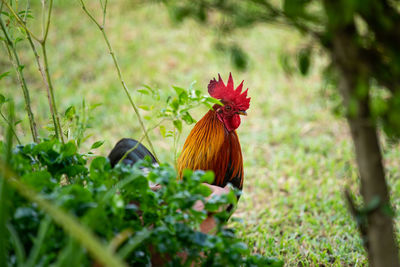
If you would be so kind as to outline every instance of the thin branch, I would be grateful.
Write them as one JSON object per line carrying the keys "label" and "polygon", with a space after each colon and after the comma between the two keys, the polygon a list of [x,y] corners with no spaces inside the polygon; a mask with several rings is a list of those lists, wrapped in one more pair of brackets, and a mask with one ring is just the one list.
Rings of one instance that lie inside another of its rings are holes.
{"label": "thin branch", "polygon": [[42,38],[45,34],[45,26],[46,22],[45,11],[46,10],[45,7],[45,0],[41,0],[41,7],[42,5],[41,11],[41,15],[42,21],[41,25],[42,31]]}
{"label": "thin branch", "polygon": [[30,6],[30,1],[28,0],[27,3],[25,10],[25,13],[23,19],[23,21],[26,25],[26,21],[28,13]]}
{"label": "thin branch", "polygon": [[0,16],[0,26],[3,33],[5,37],[5,41],[4,42],[9,55],[9,58],[14,67],[18,77],[19,82],[23,92],[25,103],[25,108],[27,112],[29,121],[30,128],[33,140],[36,143],[38,143],[38,136],[37,132],[36,125],[30,103],[31,103],[29,92],[22,70],[23,66],[20,61],[15,46],[12,42],[1,15]]}
{"label": "thin branch", "polygon": [[[5,0],[1,0],[7,7],[19,23],[26,31],[28,40],[34,53],[43,79],[47,90],[50,108],[52,115],[53,122],[55,127],[55,134],[57,138],[61,140],[62,143],[64,143],[62,130],[55,100],[54,93],[54,88],[52,84],[47,56],[46,43],[47,38],[51,19],[51,15],[53,3],[53,0],[50,0],[50,4],[47,18],[47,22],[43,21],[43,28],[44,30],[43,35],[43,39],[37,38],[29,29],[26,25],[26,22],[19,17],[12,8]],[[42,48],[44,60],[44,70],[40,63],[39,56],[33,43],[32,38],[39,42]],[[43,14],[45,8],[44,1],[42,3]],[[46,77],[46,79],[43,78]]]}
{"label": "thin branch", "polygon": [[48,34],[51,20],[51,16],[53,4],[53,0],[50,0],[49,8],[48,11],[47,22],[45,28],[44,34],[42,40],[43,43],[45,43],[47,39]]}
{"label": "thin branch", "polygon": [[[41,75],[43,82],[45,86],[48,100],[49,104],[50,111],[52,118],[54,126],[55,131],[55,135],[57,139],[60,139],[59,134],[63,139],[62,133],[59,129],[61,126],[58,125],[57,120],[57,118],[59,122],[58,116],[56,116],[57,112],[57,109],[54,109],[55,103],[53,100],[52,93],[53,89],[49,84],[46,72],[43,67],[38,53],[35,45],[33,42],[31,35],[29,31],[26,31],[28,41],[34,54],[37,63],[38,69]],[[39,42],[41,45],[44,43],[44,45],[47,38],[47,34],[45,40],[44,38],[44,42]],[[26,23],[26,21],[24,18],[24,23]],[[48,20],[48,24],[49,22],[51,20]],[[48,30],[49,26],[47,26]],[[48,71],[48,67],[47,65],[47,69]]]}
{"label": "thin branch", "polygon": [[0,109],[0,115],[3,119],[8,125],[9,128],[12,132],[16,138],[17,141],[20,146],[21,144],[21,142],[16,133],[14,129],[14,127],[11,122],[10,123],[1,111]]}
{"label": "thin branch", "polygon": [[56,130],[55,128],[56,135],[57,137],[57,130],[59,135],[58,138],[62,141],[60,142],[64,143],[63,134],[57,109],[57,108],[54,95],[54,87],[53,87],[49,69],[46,46],[44,41],[44,43],[41,43],[42,50],[44,61],[44,69],[46,76],[47,80],[48,90],[50,94],[50,97],[52,105],[53,112],[52,113],[53,119],[55,122]]}
{"label": "thin branch", "polygon": [[[150,147],[150,149],[154,156],[157,161],[158,161],[154,148],[150,139],[147,133],[147,131],[139,111],[131,96],[129,92],[129,90],[122,76],[122,73],[118,62],[114,52],[107,36],[104,30],[104,27],[101,25],[99,23],[87,9],[85,4],[83,0],[79,0],[81,4],[81,6],[83,10],[87,15],[97,26],[102,33],[104,39],[108,48],[110,54],[112,58],[116,69],[118,74],[119,79],[125,92],[132,107],[133,108],[138,120],[147,141]],[[103,10],[103,16],[105,16],[105,10]]]}
{"label": "thin branch", "polygon": [[108,0],[105,0],[104,6],[102,0],[100,0],[101,5],[103,10],[103,15],[102,28],[104,28],[106,19],[106,13]]}
{"label": "thin branch", "polygon": [[[42,50],[44,61],[43,59],[44,67],[44,71],[46,75],[47,81],[48,91],[50,96],[52,112],[53,121],[55,125],[55,131],[58,135],[62,143],[64,142],[63,134],[56,103],[54,93],[54,89],[51,78],[49,68],[46,45],[51,19],[51,16],[53,4],[53,0],[50,0],[47,16],[47,23],[45,19],[43,21],[43,29],[44,29],[42,41],[40,43]],[[42,2],[43,14],[45,7],[44,2]]]}

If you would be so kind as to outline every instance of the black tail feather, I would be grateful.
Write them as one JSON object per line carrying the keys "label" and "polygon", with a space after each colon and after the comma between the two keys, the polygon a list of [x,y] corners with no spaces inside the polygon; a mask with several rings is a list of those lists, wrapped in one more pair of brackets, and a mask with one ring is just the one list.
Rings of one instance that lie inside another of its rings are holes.
{"label": "black tail feather", "polygon": [[120,160],[124,156],[127,151],[131,149],[137,145],[137,147],[127,155],[127,156],[122,162],[127,165],[132,165],[139,160],[144,159],[145,156],[149,156],[153,163],[158,163],[157,162],[154,156],[146,147],[136,140],[127,138],[124,138],[117,142],[117,143],[108,156],[112,167],[114,167]]}

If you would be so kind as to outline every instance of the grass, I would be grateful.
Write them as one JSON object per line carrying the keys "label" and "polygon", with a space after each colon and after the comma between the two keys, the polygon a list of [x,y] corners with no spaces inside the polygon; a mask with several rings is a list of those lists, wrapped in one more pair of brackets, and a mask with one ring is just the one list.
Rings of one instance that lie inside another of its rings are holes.
{"label": "grass", "polygon": [[[211,30],[192,21],[177,25],[171,22],[165,9],[157,5],[142,5],[128,1],[109,2],[106,29],[119,61],[128,86],[138,104],[151,104],[150,100],[134,91],[144,84],[164,90],[170,90],[172,84],[187,88],[192,81],[197,80],[197,87],[206,92],[208,80],[220,73],[225,80],[231,70],[236,83],[244,79],[252,100],[248,118],[244,118],[238,132],[241,141],[245,164],[245,177],[244,192],[235,215],[241,222],[232,221],[238,232],[255,251],[283,259],[288,266],[366,266],[366,257],[355,223],[348,213],[342,191],[346,186],[357,192],[358,185],[351,140],[344,120],[334,116],[332,110],[335,105],[330,96],[333,92],[322,90],[323,82],[320,74],[323,58],[319,55],[315,58],[311,74],[307,78],[285,74],[278,61],[282,53],[294,53],[303,43],[302,37],[296,33],[281,28],[267,27],[257,27],[240,31],[229,38],[242,45],[249,55],[249,68],[244,72],[238,72],[233,68],[227,55],[212,48],[217,36]],[[59,111],[63,112],[71,105],[79,105],[84,98],[88,105],[102,104],[92,111],[91,128],[86,132],[92,136],[83,144],[81,151],[85,153],[96,140],[106,140],[105,144],[97,150],[95,154],[106,155],[121,137],[137,138],[141,136],[139,125],[120,85],[111,58],[108,54],[100,33],[84,14],[77,1],[56,1],[48,40],[49,59]],[[39,127],[39,135],[44,136],[50,117],[45,92],[30,50],[22,44],[19,48]],[[14,74],[0,81],[1,92],[16,101],[17,117],[24,121],[16,128],[23,142],[30,142],[29,127],[23,108],[23,99]],[[395,207],[399,206],[400,185],[398,171],[400,154],[398,146],[384,145],[385,160]],[[163,139],[157,129],[150,134],[161,161],[172,161],[172,139]],[[0,73],[9,70],[11,66],[3,55],[0,59]],[[180,142],[180,148],[192,126],[186,126]],[[201,107],[193,113],[199,120],[206,110]],[[149,127],[157,122],[153,117],[145,122]],[[93,11],[97,6],[100,15],[100,8],[90,1],[89,6]],[[0,135],[3,139],[6,133],[2,123]],[[144,111],[143,115],[151,116],[151,112]],[[40,25],[30,25],[38,30]]]}

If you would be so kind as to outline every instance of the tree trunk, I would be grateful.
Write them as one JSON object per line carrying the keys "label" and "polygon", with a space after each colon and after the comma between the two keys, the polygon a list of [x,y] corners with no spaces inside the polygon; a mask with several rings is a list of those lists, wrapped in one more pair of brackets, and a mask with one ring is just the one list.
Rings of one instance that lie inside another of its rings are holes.
{"label": "tree trunk", "polygon": [[[387,183],[386,182],[376,125],[371,117],[369,105],[369,98],[368,71],[361,62],[362,55],[351,37],[354,29],[350,27],[337,32],[333,40],[333,44],[331,50],[334,63],[340,72],[340,81],[339,88],[344,100],[344,104],[349,112],[347,117],[355,148],[357,163],[361,180],[361,194],[364,200],[365,207],[369,207],[364,214],[357,214],[360,216],[366,216],[366,226],[359,229],[365,229],[365,233],[361,233],[363,236],[364,245],[367,251],[370,266],[377,267],[382,267],[399,266],[398,249],[396,243],[392,218],[390,211],[391,207]],[[376,206],[371,204],[376,202]]]}

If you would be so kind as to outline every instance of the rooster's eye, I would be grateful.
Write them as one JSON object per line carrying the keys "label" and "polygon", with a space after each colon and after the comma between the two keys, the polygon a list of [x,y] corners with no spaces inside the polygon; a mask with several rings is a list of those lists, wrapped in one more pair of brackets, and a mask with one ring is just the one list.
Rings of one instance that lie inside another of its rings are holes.
{"label": "rooster's eye", "polygon": [[225,110],[230,111],[232,109],[230,105],[226,105],[225,108]]}

